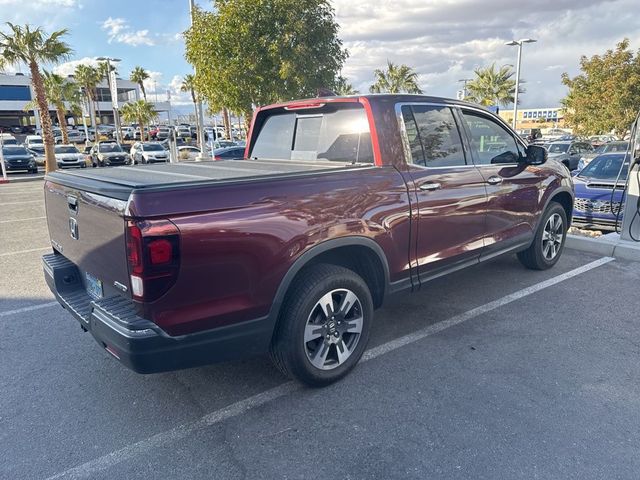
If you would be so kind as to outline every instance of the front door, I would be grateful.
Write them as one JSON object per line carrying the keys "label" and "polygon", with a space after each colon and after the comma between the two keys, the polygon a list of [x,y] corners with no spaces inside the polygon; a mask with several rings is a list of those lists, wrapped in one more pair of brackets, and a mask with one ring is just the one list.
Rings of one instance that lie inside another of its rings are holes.
{"label": "front door", "polygon": [[529,243],[532,239],[536,221],[540,192],[544,191],[544,184],[547,180],[546,174],[537,167],[529,166],[523,161],[526,153],[524,146],[517,141],[514,134],[506,127],[486,113],[475,110],[462,108],[463,123],[469,139],[472,157],[486,183],[487,195],[487,207],[485,249],[483,256],[495,255]]}
{"label": "front door", "polygon": [[402,123],[407,159],[407,173],[411,180],[415,202],[412,208],[413,224],[415,228],[415,257],[420,278],[424,280],[461,265],[478,261],[485,233],[486,192],[484,179],[465,152],[461,138],[459,127],[450,106],[434,104],[406,104],[400,106],[399,116]]}

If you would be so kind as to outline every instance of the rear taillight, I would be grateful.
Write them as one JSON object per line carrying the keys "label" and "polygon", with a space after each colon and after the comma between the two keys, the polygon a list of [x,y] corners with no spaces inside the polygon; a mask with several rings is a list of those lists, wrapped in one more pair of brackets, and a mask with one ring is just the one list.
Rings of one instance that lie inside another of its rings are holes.
{"label": "rear taillight", "polygon": [[132,295],[134,299],[149,302],[156,300],[166,293],[173,285],[177,278],[180,262],[180,238],[178,228],[169,220],[139,221],[127,221],[126,238],[127,254]]}
{"label": "rear taillight", "polygon": [[218,155],[214,155],[214,160],[223,160],[223,157],[222,157]]}

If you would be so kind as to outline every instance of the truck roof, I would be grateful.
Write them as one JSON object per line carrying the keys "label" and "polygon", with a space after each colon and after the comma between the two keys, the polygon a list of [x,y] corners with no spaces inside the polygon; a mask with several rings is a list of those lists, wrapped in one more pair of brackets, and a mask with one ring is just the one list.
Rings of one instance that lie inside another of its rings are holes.
{"label": "truck roof", "polygon": [[391,94],[383,93],[381,94],[361,94],[345,96],[331,96],[317,97],[291,101],[268,105],[259,108],[259,110],[265,110],[274,108],[293,107],[303,108],[306,106],[312,107],[322,103],[358,102],[361,98],[371,103],[384,102],[416,102],[439,103],[445,103],[484,109],[490,111],[480,105],[455,99],[444,97],[432,96],[421,94]]}

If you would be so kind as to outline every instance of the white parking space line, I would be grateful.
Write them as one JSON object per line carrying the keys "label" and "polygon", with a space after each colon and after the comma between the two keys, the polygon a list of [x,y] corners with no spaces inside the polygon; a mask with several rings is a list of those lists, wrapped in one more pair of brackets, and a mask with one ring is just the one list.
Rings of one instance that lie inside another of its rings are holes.
{"label": "white parking space line", "polygon": [[45,216],[41,216],[39,217],[32,217],[20,219],[6,220],[0,220],[0,224],[7,223],[36,220],[43,219],[47,218]]}
{"label": "white parking space line", "polygon": [[50,302],[42,304],[34,305],[13,310],[6,311],[4,312],[0,312],[0,318],[3,317],[21,313],[37,310],[54,306],[60,304],[56,301],[54,302]]}
{"label": "white parking space line", "polygon": [[0,257],[2,257],[14,255],[27,253],[46,250],[50,250],[51,248],[49,245],[48,247],[44,247],[32,249],[23,250],[10,252],[2,253],[0,253]]}
{"label": "white parking space line", "polygon": [[[290,381],[281,385],[252,396],[210,413],[194,421],[157,434],[90,461],[51,476],[46,480],[61,479],[78,479],[89,478],[124,461],[130,460],[169,443],[180,440],[201,429],[242,414],[302,388],[296,383]],[[418,331],[391,341],[369,350],[364,353],[361,363],[427,337],[451,327],[457,325],[559,283],[615,260],[611,257],[604,257],[588,264],[521,290],[443,321],[433,324]]]}

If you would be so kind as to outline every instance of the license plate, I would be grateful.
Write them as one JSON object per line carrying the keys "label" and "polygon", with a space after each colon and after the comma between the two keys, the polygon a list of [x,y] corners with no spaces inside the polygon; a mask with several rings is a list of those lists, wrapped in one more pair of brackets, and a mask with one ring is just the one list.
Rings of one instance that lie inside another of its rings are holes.
{"label": "license plate", "polygon": [[103,297],[103,288],[101,280],[100,280],[87,272],[85,273],[86,281],[86,288],[87,292],[91,297],[95,299],[99,299]]}

